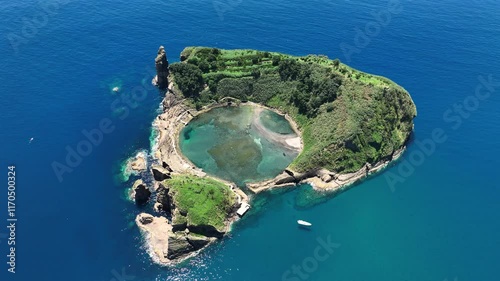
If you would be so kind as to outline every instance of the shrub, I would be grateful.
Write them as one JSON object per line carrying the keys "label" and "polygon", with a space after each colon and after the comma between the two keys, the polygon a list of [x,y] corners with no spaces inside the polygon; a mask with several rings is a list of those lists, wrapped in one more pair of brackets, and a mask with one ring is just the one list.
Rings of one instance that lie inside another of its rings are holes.
{"label": "shrub", "polygon": [[278,66],[279,62],[281,61],[281,57],[276,55],[277,56],[273,56],[272,61],[272,65],[274,66]]}
{"label": "shrub", "polygon": [[199,61],[199,59],[195,57],[193,58],[188,59],[188,61],[187,61],[189,64],[198,65]]}
{"label": "shrub", "polygon": [[278,69],[280,76],[282,80],[296,80],[299,75],[301,68],[299,64],[296,60],[292,59],[287,59],[282,61],[281,62],[280,60]]}
{"label": "shrub", "polygon": [[233,97],[239,99],[243,101],[248,100],[248,98],[252,93],[253,86],[252,83],[253,78],[224,78],[218,83],[217,88],[217,92],[223,97]]}
{"label": "shrub", "polygon": [[198,66],[200,70],[204,73],[206,73],[210,71],[210,65],[206,62],[208,61],[203,60],[199,62]]}
{"label": "shrub", "polygon": [[261,74],[260,70],[256,69],[253,69],[252,72],[252,74],[251,74],[254,79],[256,79],[260,78]]}
{"label": "shrub", "polygon": [[179,88],[186,97],[195,97],[199,95],[203,88],[204,82],[201,70],[196,66],[191,64],[181,63],[175,63],[170,66],[170,71],[175,75],[175,81]]}

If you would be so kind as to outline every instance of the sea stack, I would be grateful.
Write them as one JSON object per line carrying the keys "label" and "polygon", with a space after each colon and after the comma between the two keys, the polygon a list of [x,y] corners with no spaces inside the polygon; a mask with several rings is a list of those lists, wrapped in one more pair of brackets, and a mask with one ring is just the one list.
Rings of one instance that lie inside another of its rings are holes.
{"label": "sea stack", "polygon": [[168,67],[169,66],[168,62],[167,55],[163,46],[160,46],[157,56],[155,60],[156,71],[157,73],[156,81],[156,85],[161,89],[166,89],[168,86],[168,76],[169,72]]}

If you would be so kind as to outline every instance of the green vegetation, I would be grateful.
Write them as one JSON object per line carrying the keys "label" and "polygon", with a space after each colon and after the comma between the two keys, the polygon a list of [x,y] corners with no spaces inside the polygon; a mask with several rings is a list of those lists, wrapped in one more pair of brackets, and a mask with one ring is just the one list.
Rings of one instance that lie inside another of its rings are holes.
{"label": "green vegetation", "polygon": [[221,231],[224,230],[224,223],[233,206],[236,202],[236,195],[224,183],[208,178],[203,178],[191,175],[175,175],[171,179],[165,180],[165,185],[170,187],[170,193],[176,205],[176,211],[175,215],[176,221],[173,223],[180,224],[185,222],[189,225],[197,226],[202,225],[210,225]]}
{"label": "green vegetation", "polygon": [[386,78],[361,72],[341,63],[338,59],[332,60],[325,56],[310,55],[303,57],[298,57],[277,53],[248,50],[221,50],[213,48],[195,47],[188,47],[181,53],[182,63],[171,64],[171,70],[175,81],[187,99],[198,108],[228,96],[245,101],[252,101],[276,108],[291,115],[299,125],[304,143],[304,150],[291,165],[291,169],[302,172],[321,167],[338,172],[352,172],[358,170],[366,163],[375,163],[388,157],[403,145],[408,138],[413,128],[413,119],[416,115],[416,108],[409,94],[403,88]]}
{"label": "green vegetation", "polygon": [[198,67],[191,64],[174,64],[169,67],[171,71],[177,74],[176,77],[177,77],[176,82],[179,88],[185,96],[190,97],[197,97],[203,89],[203,82],[202,73]]}

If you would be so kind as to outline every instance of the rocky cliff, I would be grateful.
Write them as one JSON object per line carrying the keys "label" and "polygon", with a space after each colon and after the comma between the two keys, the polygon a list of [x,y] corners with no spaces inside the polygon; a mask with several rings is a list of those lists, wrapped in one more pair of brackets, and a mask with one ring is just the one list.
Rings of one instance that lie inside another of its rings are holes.
{"label": "rocky cliff", "polygon": [[160,46],[160,47],[158,51],[157,56],[155,59],[155,65],[157,74],[156,81],[157,86],[161,89],[165,89],[169,86],[168,85],[169,65],[166,52],[163,46]]}

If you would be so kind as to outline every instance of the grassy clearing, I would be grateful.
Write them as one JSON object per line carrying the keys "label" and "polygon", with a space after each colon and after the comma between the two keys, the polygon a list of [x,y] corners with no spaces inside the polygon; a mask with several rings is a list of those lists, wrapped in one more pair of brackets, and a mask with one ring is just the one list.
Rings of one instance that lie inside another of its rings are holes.
{"label": "grassy clearing", "polygon": [[[177,175],[165,181],[165,184],[170,187],[170,191],[178,209],[179,214],[175,216],[178,220],[176,223],[186,222],[190,225],[211,225],[220,230],[224,229],[226,219],[232,207],[236,202],[236,195],[225,184],[210,178],[203,178],[190,175]],[[187,213],[187,216],[180,215],[180,213]]]}

